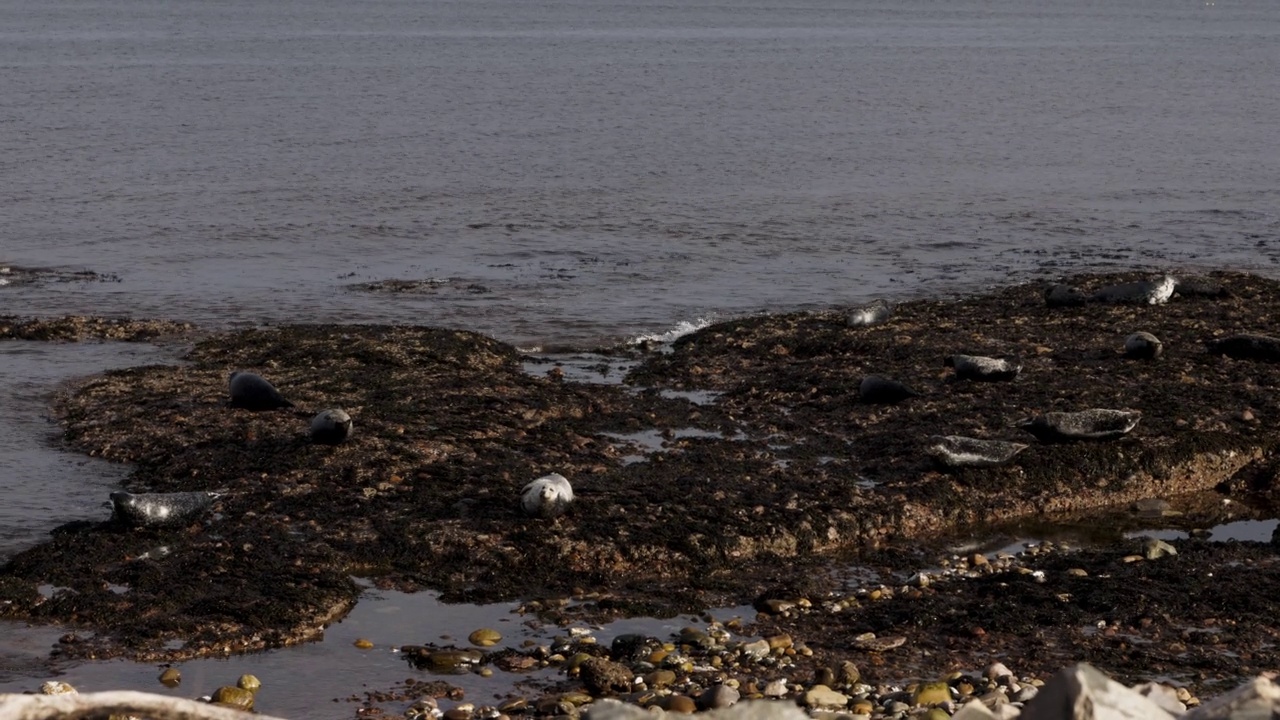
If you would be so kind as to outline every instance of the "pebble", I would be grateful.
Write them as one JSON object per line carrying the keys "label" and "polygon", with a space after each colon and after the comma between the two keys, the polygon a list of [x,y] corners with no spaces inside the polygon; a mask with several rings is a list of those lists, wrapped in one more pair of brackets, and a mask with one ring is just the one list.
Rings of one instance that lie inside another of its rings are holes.
{"label": "pebble", "polygon": [[170,667],[164,670],[160,675],[158,679],[160,683],[170,688],[177,687],[181,681],[181,674],[178,669]]}
{"label": "pebble", "polygon": [[865,633],[854,638],[851,644],[857,649],[875,652],[881,652],[902,646],[906,642],[906,638],[902,636],[877,637],[874,633]]}
{"label": "pebble", "polygon": [[480,647],[490,647],[495,645],[502,640],[501,634],[495,630],[488,628],[481,628],[472,632],[468,637],[469,642],[474,645]]}
{"label": "pebble", "polygon": [[841,708],[845,707],[849,701],[849,697],[824,685],[815,685],[804,693],[801,699],[803,705],[813,708],[828,708],[832,707]]}
{"label": "pebble", "polygon": [[741,696],[739,692],[733,688],[723,684],[719,684],[705,690],[697,699],[697,706],[703,710],[724,708],[736,704]]}
{"label": "pebble", "polygon": [[696,703],[690,698],[686,696],[677,694],[666,697],[659,701],[658,705],[664,710],[668,712],[690,714],[696,712],[697,708]]}
{"label": "pebble", "polygon": [[740,649],[742,654],[756,660],[760,660],[769,654],[771,649],[769,642],[763,639],[743,645]]}
{"label": "pebble", "polygon": [[950,688],[946,682],[933,682],[931,683],[924,683],[919,686],[914,694],[913,701],[915,705],[934,705],[951,700],[951,695]]}
{"label": "pebble", "polygon": [[1143,554],[1146,559],[1151,560],[1155,560],[1166,556],[1177,555],[1177,550],[1173,546],[1166,542],[1155,538],[1147,538],[1143,544]]}
{"label": "pebble", "polygon": [[781,678],[769,682],[762,691],[762,694],[767,697],[782,697],[788,694],[788,690],[786,680]]}
{"label": "pebble", "polygon": [[356,648],[363,649],[371,649],[375,646],[373,642],[365,638],[359,638],[352,643]]}

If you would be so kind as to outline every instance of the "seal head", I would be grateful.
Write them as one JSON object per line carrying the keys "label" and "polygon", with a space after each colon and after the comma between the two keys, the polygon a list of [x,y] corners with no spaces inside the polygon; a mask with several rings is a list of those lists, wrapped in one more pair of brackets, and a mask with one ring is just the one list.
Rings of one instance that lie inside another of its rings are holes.
{"label": "seal head", "polygon": [[313,418],[310,428],[310,436],[313,442],[320,444],[337,445],[348,439],[352,435],[353,425],[350,415],[342,409],[332,408],[321,411]]}
{"label": "seal head", "polygon": [[230,406],[258,411],[270,410],[293,407],[293,403],[285,399],[272,384],[260,376],[249,372],[237,371],[231,373],[229,380],[230,400]]}
{"label": "seal head", "polygon": [[114,521],[134,527],[187,527],[212,507],[214,501],[220,497],[222,493],[210,492],[143,493],[136,494],[123,491],[110,493]]}
{"label": "seal head", "polygon": [[1163,351],[1163,343],[1153,334],[1146,332],[1135,332],[1126,337],[1124,344],[1124,356],[1132,359],[1151,360],[1159,357]]}
{"label": "seal head", "polygon": [[522,488],[521,509],[525,514],[533,517],[554,518],[564,513],[574,498],[572,487],[565,477],[557,473],[552,473],[530,482]]}

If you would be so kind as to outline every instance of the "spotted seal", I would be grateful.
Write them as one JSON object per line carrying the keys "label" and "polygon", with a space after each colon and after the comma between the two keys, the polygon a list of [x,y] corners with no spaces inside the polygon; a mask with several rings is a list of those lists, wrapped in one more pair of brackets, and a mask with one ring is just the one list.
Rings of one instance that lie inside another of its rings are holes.
{"label": "spotted seal", "polygon": [[1009,358],[997,358],[959,354],[946,356],[943,362],[944,366],[953,368],[955,372],[955,378],[989,382],[1007,381],[1015,379],[1022,369],[1021,363]]}
{"label": "spotted seal", "polygon": [[911,397],[915,397],[919,394],[902,383],[894,380],[874,375],[870,375],[863,378],[859,386],[859,398],[863,403],[882,404],[894,404]]}
{"label": "spotted seal", "polygon": [[1044,295],[1046,306],[1052,308],[1081,306],[1085,304],[1088,298],[1081,291],[1064,284],[1055,284],[1046,288]]}
{"label": "spotted seal", "polygon": [[1157,358],[1163,353],[1163,343],[1153,334],[1146,332],[1136,332],[1127,336],[1124,342],[1124,356],[1132,359],[1149,360]]}
{"label": "spotted seal", "polygon": [[847,324],[852,327],[859,327],[877,325],[885,322],[892,316],[893,308],[890,303],[882,299],[877,299],[867,304],[854,308],[847,317]]}
{"label": "spotted seal", "polygon": [[1257,360],[1275,362],[1280,362],[1280,338],[1258,334],[1247,333],[1229,336],[1206,341],[1207,349],[1212,354],[1225,356],[1237,359]]}
{"label": "spotted seal", "polygon": [[545,518],[553,518],[563,514],[574,498],[572,487],[565,477],[557,473],[552,473],[527,483],[522,490],[521,508],[526,515]]}
{"label": "spotted seal", "polygon": [[1177,285],[1177,280],[1171,275],[1166,275],[1158,280],[1150,281],[1139,281],[1103,287],[1095,292],[1090,298],[1095,301],[1109,303],[1122,303],[1156,305],[1165,304],[1172,296]]}
{"label": "spotted seal", "polygon": [[929,438],[930,443],[926,451],[941,468],[948,469],[994,467],[1008,463],[1015,456],[1029,446],[1025,444],[999,440],[989,440],[960,436],[935,436]]}
{"label": "spotted seal", "polygon": [[231,372],[229,379],[230,401],[230,406],[257,411],[293,407],[293,403],[285,399],[272,384],[257,374],[241,371]]}
{"label": "spotted seal", "polygon": [[109,494],[113,510],[113,519],[123,524],[138,527],[185,527],[193,522],[211,508],[213,504],[223,494],[215,492],[133,493],[120,491]]}
{"label": "spotted seal", "polygon": [[332,408],[321,411],[313,418],[310,428],[310,436],[313,442],[321,444],[336,445],[341,443],[351,436],[353,429],[352,419],[348,413],[338,408]]}
{"label": "spotted seal", "polygon": [[1079,440],[1109,440],[1121,437],[1132,431],[1139,424],[1141,413],[1136,411],[1096,408],[1073,412],[1048,412],[1043,415],[1019,420],[1015,426],[1033,435],[1042,442],[1065,442]]}

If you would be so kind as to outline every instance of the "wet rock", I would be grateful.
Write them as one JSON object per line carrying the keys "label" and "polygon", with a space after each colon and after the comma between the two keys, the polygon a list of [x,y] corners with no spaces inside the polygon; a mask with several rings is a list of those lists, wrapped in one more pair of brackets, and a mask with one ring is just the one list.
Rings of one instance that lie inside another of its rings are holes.
{"label": "wet rock", "polygon": [[261,687],[261,681],[255,676],[251,674],[242,674],[237,680],[237,687],[252,693],[256,694]]}
{"label": "wet rock", "polygon": [[1091,718],[1098,720],[1119,720],[1125,718],[1148,720],[1168,719],[1174,717],[1158,704],[1108,677],[1090,665],[1082,663],[1061,670],[1048,681],[1037,696],[1027,703],[1020,717],[1024,720],[1084,720]]}
{"label": "wet rock", "polygon": [[171,688],[177,687],[181,681],[181,672],[176,668],[171,667],[165,669],[158,678],[158,681],[165,686]]}
{"label": "wet rock", "polygon": [[580,678],[590,691],[597,695],[630,692],[634,673],[625,665],[603,658],[592,657],[583,662],[580,667]]}
{"label": "wet rock", "polygon": [[698,696],[697,703],[698,708],[703,710],[725,708],[733,705],[738,702],[741,696],[738,690],[723,684],[718,684],[707,689]]}
{"label": "wet rock", "polygon": [[468,637],[469,642],[480,647],[491,647],[501,641],[502,637],[500,633],[495,630],[488,628],[481,628],[472,632]]}
{"label": "wet rock", "polygon": [[1148,560],[1156,560],[1167,556],[1176,555],[1178,550],[1175,547],[1164,541],[1154,538],[1147,538],[1142,541],[1143,556]]}
{"label": "wet rock", "polygon": [[40,686],[40,694],[49,695],[78,694],[78,692],[71,684],[61,681],[47,681]]}
{"label": "wet rock", "polygon": [[698,709],[694,700],[684,695],[677,694],[664,697],[660,700],[658,704],[660,708],[670,713],[692,714]]}
{"label": "wet rock", "polygon": [[922,683],[914,693],[913,702],[916,705],[936,705],[951,700],[951,694],[949,685],[944,682]]}
{"label": "wet rock", "polygon": [[254,704],[254,693],[244,688],[229,686],[221,686],[211,695],[211,703],[248,711],[253,710]]}

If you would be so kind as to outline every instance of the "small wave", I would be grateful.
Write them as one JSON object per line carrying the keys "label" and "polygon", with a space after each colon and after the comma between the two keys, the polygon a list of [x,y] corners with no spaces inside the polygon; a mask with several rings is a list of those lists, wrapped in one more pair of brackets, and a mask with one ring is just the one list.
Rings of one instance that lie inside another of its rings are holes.
{"label": "small wave", "polygon": [[710,318],[698,318],[692,321],[680,321],[671,329],[661,333],[641,334],[628,340],[626,344],[635,345],[643,343],[670,343],[681,337],[710,326],[714,320]]}

